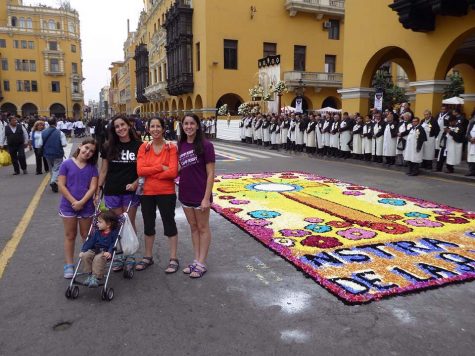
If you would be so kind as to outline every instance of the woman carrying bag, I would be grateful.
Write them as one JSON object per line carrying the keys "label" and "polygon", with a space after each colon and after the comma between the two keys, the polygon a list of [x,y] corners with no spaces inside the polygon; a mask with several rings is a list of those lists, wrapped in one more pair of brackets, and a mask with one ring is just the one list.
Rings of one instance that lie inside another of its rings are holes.
{"label": "woman carrying bag", "polygon": [[142,271],[154,264],[153,255],[153,247],[156,231],[155,232],[156,210],[158,206],[163,225],[164,235],[168,237],[170,252],[170,256],[169,263],[165,271],[167,273],[175,273],[179,267],[179,262],[177,258],[177,241],[178,239],[175,218],[176,197],[174,181],[178,174],[178,160],[177,149],[175,145],[165,141],[164,137],[165,125],[163,118],[152,118],[148,124],[148,131],[152,137],[152,141],[147,143],[143,143],[138,151],[137,164],[137,173],[143,180],[143,192],[140,198],[144,224],[145,246],[145,251],[143,259],[136,266],[136,271]]}

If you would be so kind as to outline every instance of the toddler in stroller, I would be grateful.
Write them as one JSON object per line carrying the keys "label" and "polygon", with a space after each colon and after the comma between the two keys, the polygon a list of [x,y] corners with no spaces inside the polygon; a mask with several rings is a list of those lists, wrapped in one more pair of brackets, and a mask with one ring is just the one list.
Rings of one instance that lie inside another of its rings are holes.
{"label": "toddler in stroller", "polygon": [[97,222],[97,229],[92,236],[85,241],[79,255],[82,260],[84,265],[83,272],[89,274],[84,284],[91,288],[99,286],[99,280],[103,279],[106,262],[112,258],[115,243],[118,235],[119,219],[112,211],[105,211],[98,215]]}

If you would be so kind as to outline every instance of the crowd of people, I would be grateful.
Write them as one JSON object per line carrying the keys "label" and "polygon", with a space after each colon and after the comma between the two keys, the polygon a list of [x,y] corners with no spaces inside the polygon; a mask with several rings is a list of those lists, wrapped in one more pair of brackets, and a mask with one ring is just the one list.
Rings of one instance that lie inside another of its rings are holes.
{"label": "crowd of people", "polygon": [[[64,148],[67,144],[67,137],[72,134],[78,137],[75,131],[65,132],[64,121],[54,118],[36,118],[30,128],[25,119],[22,124],[15,115],[8,115],[2,121],[1,149],[6,146],[12,157],[15,174],[19,174],[20,167],[27,173],[24,149],[30,145],[36,154],[37,174],[42,174],[42,169],[51,172],[50,186],[53,192],[60,192],[62,196],[58,208],[64,227],[64,278],[73,278],[75,266],[75,243],[78,232],[84,242],[80,255],[84,262],[84,272],[90,274],[84,283],[95,288],[103,277],[106,261],[112,257],[111,248],[115,243],[118,217],[126,211],[135,232],[137,209],[141,208],[144,226],[144,255],[134,268],[138,271],[143,271],[154,264],[153,251],[157,207],[160,214],[164,233],[169,243],[169,260],[164,272],[176,273],[180,266],[177,252],[178,240],[178,230],[175,220],[175,212],[177,196],[175,186],[179,182],[178,197],[189,225],[194,254],[193,261],[185,266],[182,272],[193,278],[201,278],[207,271],[206,262],[211,241],[209,222],[215,167],[215,154],[213,145],[207,138],[212,136],[197,115],[185,115],[182,119],[154,117],[146,121],[138,117],[116,116],[109,120],[97,119],[90,120],[84,127],[92,136],[83,140],[70,158],[64,160]],[[106,210],[100,213],[94,228],[95,233],[87,239],[97,208],[102,201]],[[124,269],[125,258],[112,261],[114,272]],[[148,135],[149,141],[142,141],[143,137]],[[99,155],[102,160],[97,168]]]}
{"label": "crowd of people", "polygon": [[306,115],[297,113],[281,114],[254,114],[242,117],[239,127],[241,141],[250,144],[262,145],[274,150],[282,149],[345,159],[350,158],[367,161],[371,161],[390,166],[396,165],[408,167],[407,175],[414,176],[419,175],[419,169],[442,171],[444,164],[446,173],[454,173],[454,166],[461,164],[463,152],[465,152],[469,168],[467,176],[475,176],[475,110],[469,120],[457,109],[449,110],[447,106],[442,105],[439,113],[434,116],[429,110],[425,110],[423,119],[414,116],[409,103],[402,103],[400,110],[391,110],[379,111],[374,109],[367,115],[341,113],[313,113]]}

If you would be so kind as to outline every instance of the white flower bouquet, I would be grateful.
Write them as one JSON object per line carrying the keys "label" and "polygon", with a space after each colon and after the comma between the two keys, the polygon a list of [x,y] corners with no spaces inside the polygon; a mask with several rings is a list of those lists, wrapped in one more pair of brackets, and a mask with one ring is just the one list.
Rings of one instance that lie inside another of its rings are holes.
{"label": "white flower bouquet", "polygon": [[227,114],[228,112],[228,106],[229,105],[225,104],[220,107],[219,107],[218,111],[218,115],[223,116]]}
{"label": "white flower bouquet", "polygon": [[277,95],[281,95],[284,93],[288,92],[288,88],[285,83],[285,82],[281,80],[279,81],[273,85],[271,85],[271,91],[272,93],[276,93]]}

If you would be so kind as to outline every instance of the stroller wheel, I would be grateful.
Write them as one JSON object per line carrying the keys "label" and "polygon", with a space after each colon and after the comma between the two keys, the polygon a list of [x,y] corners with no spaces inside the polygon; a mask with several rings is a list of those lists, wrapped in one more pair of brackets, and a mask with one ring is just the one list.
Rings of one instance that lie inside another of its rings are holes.
{"label": "stroller wheel", "polygon": [[108,301],[112,301],[114,297],[114,292],[113,288],[108,288],[106,294],[106,300]]}
{"label": "stroller wheel", "polygon": [[71,290],[71,289],[68,285],[66,292],[65,293],[65,297],[68,299],[72,298],[71,297],[71,293],[72,295]]}
{"label": "stroller wheel", "polygon": [[101,292],[101,298],[102,300],[106,300],[107,296],[107,294],[105,288],[103,288]]}
{"label": "stroller wheel", "polygon": [[72,299],[77,299],[79,295],[79,288],[78,286],[74,286],[72,290],[71,295]]}
{"label": "stroller wheel", "polygon": [[132,279],[134,275],[134,269],[128,266],[126,267],[128,268],[125,268],[123,273],[123,277],[127,279]]}

